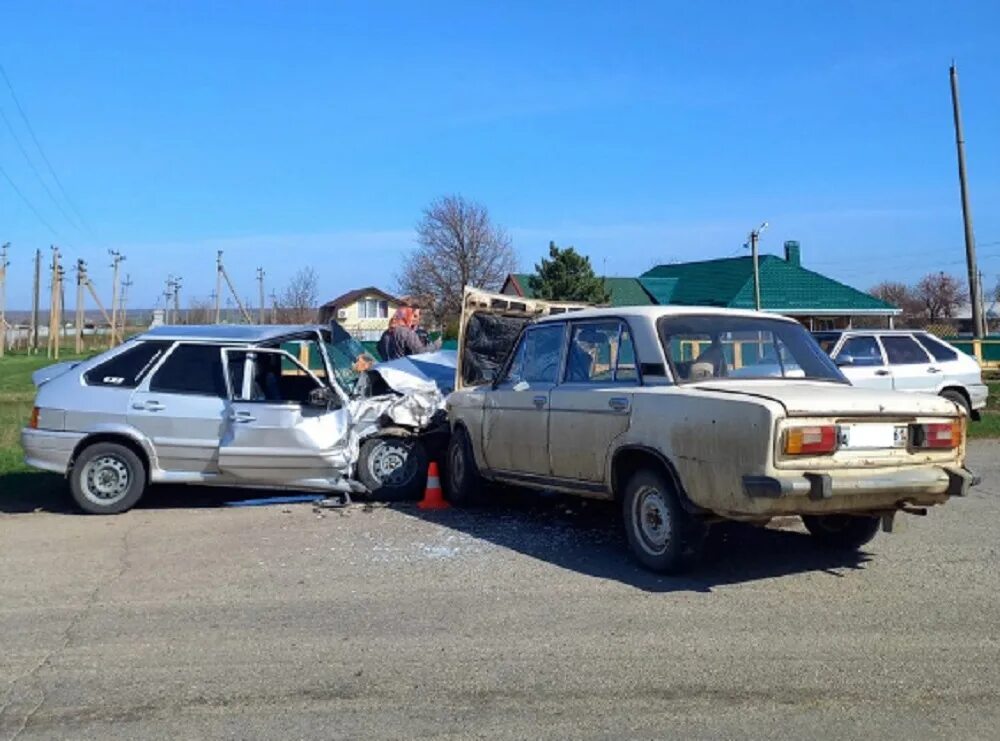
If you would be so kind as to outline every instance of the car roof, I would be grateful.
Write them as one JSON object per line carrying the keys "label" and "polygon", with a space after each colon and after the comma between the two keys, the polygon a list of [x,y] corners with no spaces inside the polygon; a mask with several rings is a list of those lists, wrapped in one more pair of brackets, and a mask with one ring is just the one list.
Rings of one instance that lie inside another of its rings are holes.
{"label": "car roof", "polygon": [[[848,334],[867,334],[890,335],[928,334],[927,330],[915,329],[868,329],[857,328],[845,330],[830,330],[829,333]],[[825,332],[816,332],[817,335]]]}
{"label": "car roof", "polygon": [[316,325],[164,325],[152,328],[137,336],[137,340],[189,340],[258,343],[306,332],[319,330],[324,328]]}
{"label": "car roof", "polygon": [[638,318],[654,320],[664,317],[701,315],[772,319],[798,324],[795,319],[772,313],[698,306],[631,306],[586,309],[548,315],[537,319],[539,323],[563,321],[567,319],[578,320],[609,318]]}

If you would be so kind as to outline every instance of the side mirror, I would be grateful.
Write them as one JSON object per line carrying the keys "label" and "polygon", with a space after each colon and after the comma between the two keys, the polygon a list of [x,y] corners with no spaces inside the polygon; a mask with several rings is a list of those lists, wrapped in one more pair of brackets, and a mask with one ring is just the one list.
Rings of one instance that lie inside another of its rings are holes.
{"label": "side mirror", "polygon": [[847,367],[852,366],[856,363],[852,355],[839,354],[835,360],[835,364],[839,367]]}
{"label": "side mirror", "polygon": [[308,405],[312,407],[324,408],[325,409],[329,407],[333,401],[333,394],[330,389],[321,387],[311,390],[308,396]]}

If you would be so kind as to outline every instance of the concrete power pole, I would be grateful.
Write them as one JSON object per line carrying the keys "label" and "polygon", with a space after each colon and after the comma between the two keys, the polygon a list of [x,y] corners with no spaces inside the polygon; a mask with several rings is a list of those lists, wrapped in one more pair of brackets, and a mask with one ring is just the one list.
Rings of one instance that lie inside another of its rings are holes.
{"label": "concrete power pole", "polygon": [[181,317],[179,297],[180,288],[182,287],[181,278],[178,277],[173,280],[173,294],[174,316],[174,321],[178,324],[182,323]]}
{"label": "concrete power pole", "polygon": [[755,310],[761,311],[761,305],[759,265],[759,259],[758,250],[760,235],[769,226],[765,220],[757,229],[751,231],[750,238],[750,244],[753,267],[753,274],[754,292]]}
{"label": "concrete power pole", "polygon": [[223,251],[219,250],[217,253],[217,277],[215,295],[215,324],[221,324],[222,283],[223,275],[223,266],[222,259]]}
{"label": "concrete power pole", "polygon": [[9,266],[8,255],[9,243],[4,243],[0,248],[0,358],[5,357],[8,335],[6,317],[6,283],[7,267]]}
{"label": "concrete power pole", "polygon": [[84,348],[83,335],[84,331],[85,315],[84,290],[86,278],[86,264],[84,260],[78,258],[76,267],[77,277],[76,307],[75,326],[76,334],[75,353],[81,354]]}
{"label": "concrete power pole", "polygon": [[122,339],[124,339],[124,332],[128,325],[127,316],[128,289],[133,285],[129,274],[127,274],[125,280],[121,283],[120,304],[120,308],[119,312],[122,331]]}
{"label": "concrete power pole", "polygon": [[31,323],[31,352],[38,353],[39,336],[40,288],[41,266],[41,249],[36,249],[34,265],[33,292]]}
{"label": "concrete power pole", "polygon": [[952,63],[950,70],[950,79],[959,174],[969,286],[974,338],[981,339],[985,334],[985,324],[982,309],[981,293],[978,278],[978,268],[971,209],[968,190],[966,167],[964,139],[961,116],[959,96],[958,77],[956,65]]}
{"label": "concrete power pole", "polygon": [[259,324],[265,324],[265,300],[265,292],[264,281],[265,273],[262,267],[257,267],[257,279],[259,286]]}
{"label": "concrete power pole", "polygon": [[112,284],[112,306],[111,347],[116,346],[121,339],[118,330],[119,277],[120,263],[125,259],[120,252],[113,250],[109,250],[112,260],[113,275]]}
{"label": "concrete power pole", "polygon": [[54,357],[58,358],[58,338],[57,334],[58,322],[57,313],[60,289],[59,284],[59,248],[52,244],[51,248],[50,283],[50,294],[49,323],[47,343],[47,356],[50,358]]}

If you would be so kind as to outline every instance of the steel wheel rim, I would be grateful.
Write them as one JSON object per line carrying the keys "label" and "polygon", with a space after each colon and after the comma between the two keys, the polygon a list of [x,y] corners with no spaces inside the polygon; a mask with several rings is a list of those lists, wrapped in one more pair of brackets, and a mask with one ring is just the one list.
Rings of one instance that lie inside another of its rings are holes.
{"label": "steel wheel rim", "polygon": [[638,539],[643,549],[652,555],[659,555],[665,552],[670,545],[672,524],[670,510],[663,494],[655,488],[645,487],[636,494],[632,510],[632,515]]}
{"label": "steel wheel rim", "polygon": [[464,476],[464,471],[465,465],[463,451],[456,445],[451,452],[450,471],[452,483],[457,487],[461,487]]}
{"label": "steel wheel rim", "polygon": [[104,454],[88,462],[83,469],[81,476],[81,487],[84,495],[89,501],[102,506],[112,505],[122,500],[127,496],[132,480],[132,473],[128,464],[122,457],[112,454]]}
{"label": "steel wheel rim", "polygon": [[412,450],[406,444],[383,441],[373,451],[369,457],[368,462],[369,472],[374,480],[381,482],[383,485],[400,486],[409,482],[415,474],[417,465],[416,456],[412,454]]}

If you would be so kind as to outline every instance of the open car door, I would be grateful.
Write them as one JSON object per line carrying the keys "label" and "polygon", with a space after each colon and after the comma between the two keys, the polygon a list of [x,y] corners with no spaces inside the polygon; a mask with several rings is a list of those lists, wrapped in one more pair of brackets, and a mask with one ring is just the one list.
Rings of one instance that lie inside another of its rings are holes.
{"label": "open car door", "polygon": [[463,296],[463,306],[459,329],[459,341],[455,389],[493,384],[524,327],[535,319],[545,316],[590,308],[589,304],[579,303],[546,301],[492,293],[466,286]]}
{"label": "open car door", "polygon": [[219,453],[219,467],[221,472],[235,478],[278,485],[341,490],[357,456],[357,443],[353,440],[350,416],[336,395],[296,358],[284,350],[259,348],[225,348],[223,353],[228,399],[224,430]]}

